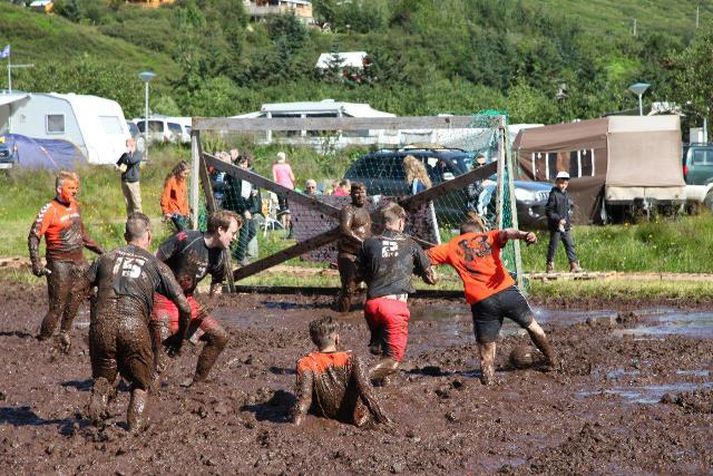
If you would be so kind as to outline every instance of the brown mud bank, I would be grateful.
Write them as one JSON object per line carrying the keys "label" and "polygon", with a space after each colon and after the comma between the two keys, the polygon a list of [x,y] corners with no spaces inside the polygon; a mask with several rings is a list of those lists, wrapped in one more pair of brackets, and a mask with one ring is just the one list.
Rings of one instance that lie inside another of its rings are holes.
{"label": "brown mud bank", "polygon": [[171,361],[158,394],[151,395],[148,407],[149,427],[135,435],[126,434],[124,422],[128,393],[122,384],[107,428],[94,429],[82,415],[92,385],[87,342],[88,310],[83,307],[72,331],[73,347],[67,356],[33,339],[47,306],[45,289],[6,281],[0,290],[0,353],[0,463],[5,473],[184,474],[305,474],[320,471],[373,474],[394,473],[505,473],[710,474],[713,464],[713,313],[649,301],[620,307],[611,302],[561,303],[550,301],[536,311],[565,365],[561,372],[543,373],[535,369],[515,370],[506,361],[511,348],[528,342],[513,326],[505,326],[497,357],[497,387],[481,386],[469,310],[461,301],[413,300],[407,358],[392,385],[375,390],[394,423],[388,427],[357,428],[310,416],[299,429],[287,423],[287,413],[292,404],[295,361],[310,350],[306,326],[312,318],[330,313],[340,320],[343,345],[368,359],[366,326],[358,310],[342,316],[330,311],[331,299],[324,297],[244,295],[218,297],[213,313],[231,333],[231,340],[205,387],[183,389],[178,384],[193,374],[196,349],[188,344],[183,355]]}

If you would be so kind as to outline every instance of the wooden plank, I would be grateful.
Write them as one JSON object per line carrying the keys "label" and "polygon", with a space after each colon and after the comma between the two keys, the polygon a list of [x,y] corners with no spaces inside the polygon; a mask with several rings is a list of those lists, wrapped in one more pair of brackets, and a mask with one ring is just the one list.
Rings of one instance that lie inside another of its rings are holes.
{"label": "wooden plank", "polygon": [[445,181],[422,192],[399,201],[399,203],[404,209],[408,210],[440,197],[454,190],[462,189],[476,181],[484,179],[496,172],[497,166],[497,162],[493,162],[484,166],[458,176],[451,180]]}
{"label": "wooden plank", "polygon": [[[335,296],[340,290],[340,288],[334,287],[323,287],[307,286],[303,287],[295,286],[264,286],[256,285],[252,286],[246,285],[237,285],[235,291],[239,293],[262,294],[297,294],[311,296]],[[454,299],[463,300],[463,291],[430,289],[420,289],[409,296],[412,298],[447,299]]]}
{"label": "wooden plank", "polygon": [[339,238],[341,234],[338,227],[333,228],[333,229],[292,246],[234,271],[233,275],[235,282],[260,272],[266,269],[330,243]]}
{"label": "wooden plank", "polygon": [[235,165],[224,162],[209,154],[202,153],[206,164],[226,173],[236,178],[247,181],[258,187],[266,189],[280,195],[286,196],[288,201],[293,201],[304,205],[339,220],[341,212],[339,209],[307,195],[282,186],[260,175],[246,169],[241,168]]}
{"label": "wooden plank", "polygon": [[404,117],[356,118],[351,117],[331,118],[258,118],[251,119],[239,118],[216,118],[194,117],[192,121],[193,130],[216,130],[245,132],[282,131],[299,131],[303,130],[326,131],[340,131],[378,129],[388,130],[411,129],[434,129],[467,128],[472,127],[474,120],[473,116],[408,116]]}

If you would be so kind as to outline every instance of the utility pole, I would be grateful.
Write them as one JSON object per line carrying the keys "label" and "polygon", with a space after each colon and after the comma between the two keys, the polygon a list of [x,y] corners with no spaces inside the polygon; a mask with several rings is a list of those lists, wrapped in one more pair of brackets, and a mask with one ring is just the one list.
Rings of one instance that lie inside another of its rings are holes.
{"label": "utility pole", "polygon": [[633,36],[637,37],[637,20],[635,17],[633,20]]}
{"label": "utility pole", "polygon": [[697,5],[696,8],[696,29],[700,28],[699,27],[700,11],[700,5]]}

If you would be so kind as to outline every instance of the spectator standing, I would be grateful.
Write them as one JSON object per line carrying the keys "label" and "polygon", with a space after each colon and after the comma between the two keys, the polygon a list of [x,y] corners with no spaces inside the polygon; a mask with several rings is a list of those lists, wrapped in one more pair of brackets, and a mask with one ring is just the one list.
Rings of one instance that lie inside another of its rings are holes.
{"label": "spectator standing", "polygon": [[[407,183],[409,187],[409,194],[415,195],[431,188],[432,183],[424,164],[418,159],[412,155],[407,155],[403,161],[403,165]],[[433,203],[434,202],[430,201],[428,203],[429,214],[433,224],[433,234],[436,244],[441,244],[440,233]]]}
{"label": "spectator standing", "polygon": [[[232,256],[235,261],[243,266],[247,264],[246,258],[246,254],[249,243],[256,237],[257,231],[254,221],[254,215],[261,211],[261,203],[258,189],[252,183],[228,175],[226,179],[225,193],[223,207],[236,213],[242,218],[243,225],[240,229],[239,237],[234,243],[232,247]],[[238,157],[236,165],[241,168],[246,170],[250,168],[250,160],[248,156],[242,155]]]}
{"label": "spectator standing", "polygon": [[187,179],[190,174],[190,169],[187,161],[180,161],[167,176],[164,183],[163,193],[161,194],[160,204],[163,215],[173,223],[178,232],[189,228],[190,212],[187,195]]}
{"label": "spectator standing", "polygon": [[[286,154],[283,152],[277,152],[277,161],[273,166],[272,170],[273,176],[273,181],[291,190],[294,190],[296,180],[291,167],[287,161]],[[282,224],[284,229],[288,229],[290,226],[290,214],[286,195],[278,196],[279,209],[279,213],[281,217]]]}
{"label": "spectator standing", "polygon": [[136,212],[142,212],[142,208],[140,184],[140,165],[142,158],[142,153],[136,149],[136,142],[134,138],[130,138],[126,140],[126,151],[119,159],[116,164],[117,168],[122,171],[121,178],[121,187],[125,200],[127,217]]}
{"label": "spectator standing", "polygon": [[321,193],[317,188],[317,182],[313,179],[308,179],[305,183],[305,188],[304,193],[308,195],[321,195]]}
{"label": "spectator standing", "polygon": [[570,272],[578,273],[583,271],[579,265],[577,256],[575,250],[574,240],[571,233],[571,213],[572,203],[566,190],[571,176],[565,171],[561,171],[557,173],[555,185],[550,192],[546,206],[546,212],[550,236],[546,264],[546,272],[551,273],[555,271],[554,261],[559,240],[563,243],[566,252],[570,267]]}
{"label": "spectator standing", "polygon": [[336,196],[349,196],[351,187],[351,183],[348,179],[344,179],[339,181],[337,186],[335,187],[333,195]]}

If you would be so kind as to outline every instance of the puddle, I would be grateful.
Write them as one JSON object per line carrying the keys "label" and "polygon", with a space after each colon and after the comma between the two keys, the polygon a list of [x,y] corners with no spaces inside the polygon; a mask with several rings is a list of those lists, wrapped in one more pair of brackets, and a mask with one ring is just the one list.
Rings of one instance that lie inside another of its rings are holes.
{"label": "puddle", "polygon": [[636,327],[629,329],[623,329],[614,331],[614,335],[623,336],[646,337],[656,337],[674,334],[702,338],[713,338],[713,313],[707,312],[683,312],[677,311],[675,312],[661,313],[653,315],[641,315],[642,321]]}
{"label": "puddle", "polygon": [[618,396],[630,403],[641,404],[652,404],[659,403],[664,394],[671,393],[692,392],[698,390],[704,390],[713,388],[713,382],[706,382],[701,384],[682,382],[678,383],[643,386],[605,389],[596,391],[583,391],[576,394],[577,398],[585,398],[600,395],[613,395]]}

